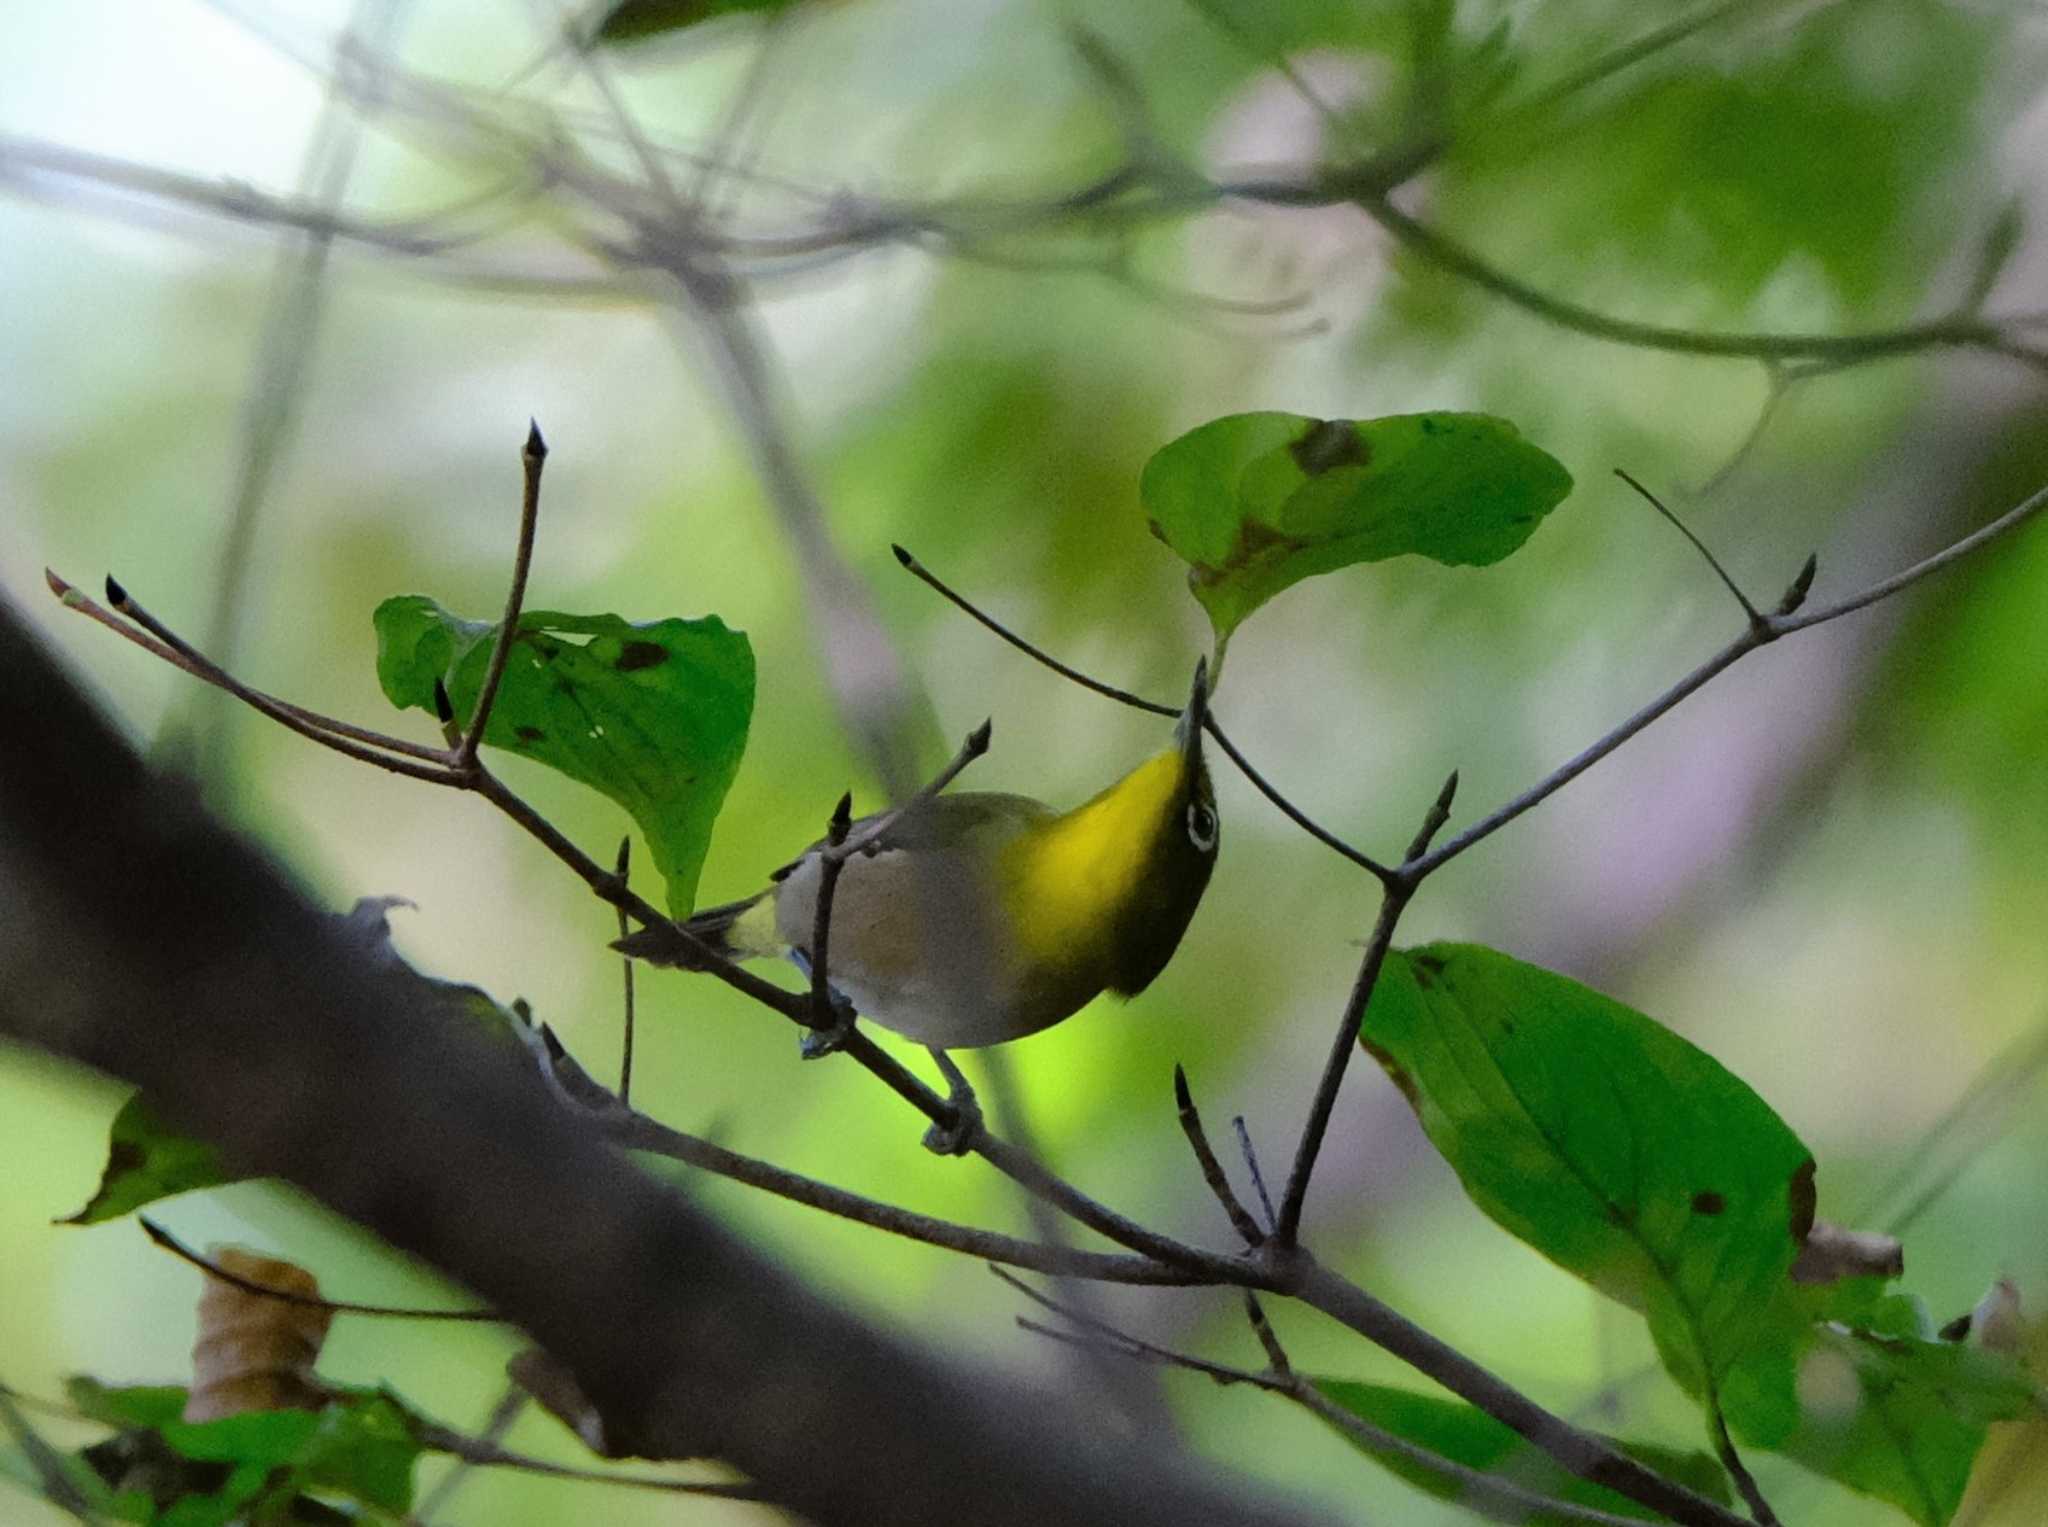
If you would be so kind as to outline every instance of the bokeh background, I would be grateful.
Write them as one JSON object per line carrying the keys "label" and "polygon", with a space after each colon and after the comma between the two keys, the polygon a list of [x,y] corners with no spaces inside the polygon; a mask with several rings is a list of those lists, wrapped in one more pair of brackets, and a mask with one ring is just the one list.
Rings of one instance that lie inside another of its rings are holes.
{"label": "bokeh background", "polygon": [[[1448,407],[1501,412],[1573,469],[1578,489],[1521,554],[1483,573],[1403,560],[1312,580],[1238,635],[1217,709],[1266,772],[1322,822],[1390,856],[1453,766],[1467,821],[1592,740],[1739,629],[1733,604],[1692,551],[1609,473],[1622,465],[1665,494],[1761,603],[1819,550],[1819,597],[1844,593],[1957,537],[2048,480],[2042,368],[1939,347],[1807,377],[1573,335],[1396,244],[1356,210],[1222,204],[1119,229],[1059,215],[1053,203],[1116,165],[1135,122],[1160,158],[1221,175],[1310,170],[1434,116],[1452,145],[1402,202],[1521,282],[1605,312],[1696,330],[1881,331],[1982,299],[1993,316],[2048,309],[2045,25],[2031,5],[1897,0],[1724,4],[1623,70],[1578,79],[1591,62],[1689,12],[1602,0],[1384,5],[843,0],[613,56],[605,67],[663,153],[732,148],[717,190],[735,230],[815,229],[887,197],[972,229],[755,264],[754,311],[787,379],[786,431],[927,706],[929,760],[990,713],[997,743],[972,783],[1076,802],[1158,742],[1162,725],[1069,686],[991,639],[896,567],[894,540],[1020,630],[1111,682],[1174,697],[1208,632],[1135,495],[1146,456],[1193,423],[1259,406],[1341,417]],[[59,609],[41,586],[46,563],[89,587],[107,570],[188,635],[213,618],[236,487],[268,407],[286,421],[242,570],[235,667],[268,690],[381,726],[369,612],[387,594],[420,591],[482,618],[501,605],[528,416],[552,444],[531,604],[644,618],[714,612],[752,636],[761,679],[751,743],[705,870],[704,901],[741,894],[817,832],[842,788],[878,805],[880,787],[838,720],[792,554],[687,315],[575,244],[589,213],[534,182],[531,157],[404,98],[369,116],[344,178],[319,172],[358,113],[335,102],[336,35],[353,21],[410,77],[627,174],[633,162],[549,6],[86,0],[11,6],[0,69],[0,581],[137,736],[182,759],[217,721],[210,794],[337,909],[368,893],[410,897],[397,937],[421,968],[526,1000],[601,1074],[620,1043],[611,914],[483,804],[355,766],[245,715],[213,716],[183,678]],[[2032,1309],[2048,1301],[2048,1135],[2038,1082],[2048,1024],[2048,530],[2035,529],[1906,597],[1760,654],[1428,887],[1406,935],[1471,937],[1575,975],[1659,1017],[1750,1080],[1817,1151],[1823,1217],[1906,1229],[1907,1287],[1946,1319],[2009,1273]],[[1371,918],[1373,887],[1221,771],[1222,865],[1181,955],[1138,1002],[1100,1005],[1007,1053],[1045,1151],[1079,1185],[1176,1233],[1223,1242],[1169,1106],[1176,1060],[1215,1122],[1238,1112],[1279,1176]],[[1647,1436],[1700,1441],[1640,1329],[1478,1216],[1377,1072],[1349,1081],[1309,1214],[1323,1256],[1551,1405]],[[199,1281],[133,1227],[53,1228],[91,1192],[121,1089],[25,1053],[0,1051],[0,1381],[49,1396],[68,1372],[136,1382],[185,1373]],[[800,1064],[788,1029],[703,979],[643,978],[636,1100],[665,1119],[858,1190],[993,1227],[1029,1225],[1016,1193],[987,1169],[923,1153],[917,1120],[850,1065]],[[1099,1380],[1011,1322],[1019,1302],[976,1265],[673,1170],[677,1180],[856,1308],[997,1368]],[[1364,1521],[1457,1521],[1279,1402],[1171,1374],[1145,1381],[1196,1448]],[[252,1183],[161,1205],[174,1232],[291,1255],[343,1297],[415,1303],[454,1293],[288,1192]],[[341,1321],[322,1368],[474,1427],[498,1394],[509,1337]],[[477,234],[433,256],[333,246],[295,350],[268,317],[300,254],[241,191],[322,201],[376,227]],[[765,1522],[766,1511],[489,1476],[470,1480],[440,1522]],[[1230,1297],[1112,1289],[1101,1306],[1135,1332],[1230,1360],[1257,1361]],[[2036,1435],[1995,1435],[1966,1519],[2022,1524],[2048,1515]],[[507,777],[602,858],[626,825],[607,803],[511,761]],[[1278,1312],[1298,1365],[1348,1377],[1409,1377],[1310,1313]],[[1861,1523],[1883,1511],[1763,1456],[1750,1460],[1788,1521]],[[573,1459],[553,1422],[528,1418],[512,1445]],[[1118,68],[1090,66],[1073,25],[1090,27]],[[7,1493],[0,1520],[41,1521],[38,1501]],[[963,208],[1024,208],[1000,230]]]}

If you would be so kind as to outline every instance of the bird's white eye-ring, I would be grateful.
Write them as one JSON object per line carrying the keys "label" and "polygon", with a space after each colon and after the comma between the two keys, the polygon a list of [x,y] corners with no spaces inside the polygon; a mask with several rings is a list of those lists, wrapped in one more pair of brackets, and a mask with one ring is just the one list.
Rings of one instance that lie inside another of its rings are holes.
{"label": "bird's white eye-ring", "polygon": [[1199,800],[1189,803],[1186,820],[1189,837],[1194,846],[1203,853],[1213,851],[1217,845],[1218,822],[1213,809]]}

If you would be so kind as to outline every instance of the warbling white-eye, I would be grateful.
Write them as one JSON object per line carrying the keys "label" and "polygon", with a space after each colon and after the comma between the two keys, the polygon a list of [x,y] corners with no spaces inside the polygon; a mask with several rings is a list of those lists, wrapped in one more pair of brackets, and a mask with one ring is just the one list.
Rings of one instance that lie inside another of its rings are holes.
{"label": "warbling white-eye", "polygon": [[[917,799],[844,863],[831,905],[828,982],[860,1015],[939,1051],[987,1046],[1023,1038],[1067,1018],[1105,990],[1127,997],[1144,990],[1168,963],[1200,902],[1213,868],[1220,828],[1202,748],[1208,677],[1200,664],[1172,743],[1082,805],[1062,813],[1029,796],[987,792],[946,793]],[[705,945],[732,958],[788,957],[808,971],[825,841],[774,874],[771,886],[753,897],[697,912],[683,926]],[[673,946],[648,930],[616,946],[671,963]],[[886,813],[852,823],[846,841],[857,841]]]}

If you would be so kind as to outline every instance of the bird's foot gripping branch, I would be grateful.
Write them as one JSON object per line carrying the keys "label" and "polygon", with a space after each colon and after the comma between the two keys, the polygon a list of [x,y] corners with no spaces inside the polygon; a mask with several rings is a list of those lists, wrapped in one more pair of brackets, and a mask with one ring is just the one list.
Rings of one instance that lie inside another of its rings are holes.
{"label": "bird's foot gripping branch", "polygon": [[[745,637],[714,618],[649,622],[523,609],[544,451],[533,434],[512,595],[499,623],[468,623],[413,595],[378,610],[379,674],[392,701],[436,716],[444,746],[422,745],[323,716],[242,686],[109,581],[109,609],[52,576],[64,603],[316,742],[405,776],[483,795],[640,928],[620,941],[629,953],[721,979],[879,1077],[932,1125],[934,1148],[978,1156],[1120,1254],[1015,1239],[863,1198],[659,1125],[592,1081],[544,1030],[503,1014],[578,1127],[921,1242],[1057,1277],[1225,1286],[1299,1300],[1397,1356],[1458,1398],[1296,1374],[1254,1299],[1249,1307],[1269,1368],[1238,1370],[1141,1342],[1053,1300],[1063,1338],[1283,1395],[1422,1488],[1582,1521],[1651,1518],[1718,1527],[1777,1519],[1736,1445],[1766,1449],[1935,1524],[1949,1520],[1989,1425],[2033,1407],[2035,1391],[1999,1335],[2011,1322],[1936,1329],[1916,1301],[1887,1289],[1901,1272],[1895,1245],[1816,1232],[1813,1155],[1755,1090],[1656,1021],[1557,975],[1477,945],[1395,946],[1400,918],[1434,871],[1556,792],[1753,650],[1882,600],[2019,527],[2048,505],[2047,492],[1901,574],[1811,610],[1812,564],[1769,613],[1732,585],[1744,623],[1729,645],[1537,784],[1448,838],[1455,774],[1402,854],[1375,857],[1316,824],[1252,767],[1209,708],[1232,633],[1265,602],[1303,578],[1411,552],[1450,566],[1483,566],[1513,553],[1570,490],[1565,469],[1500,419],[1451,413],[1344,422],[1260,413],[1215,420],[1161,450],[1141,483],[1152,530],[1188,562],[1190,587],[1213,623],[1216,644],[1185,705],[1152,702],[1079,674],[1010,633],[900,550],[903,565],[1007,640],[1099,693],[1179,720],[1173,744],[1070,813],[1018,798],[944,792],[990,740],[984,725],[927,787],[894,809],[856,822],[844,800],[821,838],[757,897],[696,913],[697,872],[751,721],[755,672]],[[1240,1246],[1220,1253],[1162,1234],[1088,1196],[985,1126],[948,1049],[1003,1041],[1058,1021],[1100,991],[1138,992],[1172,955],[1206,885],[1219,835],[1202,749],[1208,738],[1291,820],[1376,880],[1380,904],[1276,1206],[1246,1149],[1263,1219],[1238,1199],[1180,1076],[1179,1119]],[[1305,1245],[1305,1208],[1344,1074],[1361,1047],[1395,1079],[1473,1202],[1501,1226],[1643,1319],[1665,1370],[1700,1405],[1710,1456],[1606,1437],[1573,1426],[1336,1273]],[[515,795],[479,759],[486,742],[548,765],[622,804],[648,841],[667,907],[648,904]],[[139,1101],[118,1119],[108,1178],[82,1219],[107,1218],[223,1176],[220,1159],[163,1127]],[[850,1021],[853,1007],[931,1045],[950,1092],[940,1096]],[[757,953],[798,958],[810,989],[778,987],[738,963]],[[1815,1374],[1833,1375],[1834,1409],[1814,1409]],[[1876,1245],[1881,1255],[1817,1255],[1815,1246]],[[1513,1456],[1532,1448],[1549,1462],[1539,1477]]]}

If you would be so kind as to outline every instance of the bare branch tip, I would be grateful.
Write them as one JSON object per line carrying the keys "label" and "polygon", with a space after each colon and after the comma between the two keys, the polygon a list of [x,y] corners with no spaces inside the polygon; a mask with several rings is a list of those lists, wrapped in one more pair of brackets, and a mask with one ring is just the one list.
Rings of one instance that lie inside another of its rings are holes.
{"label": "bare branch tip", "polygon": [[1817,573],[1817,553],[1813,553],[1807,560],[1785,593],[1774,613],[1780,616],[1790,615],[1798,610],[1805,602]]}
{"label": "bare branch tip", "polygon": [[891,543],[891,549],[894,555],[901,565],[907,569],[917,571],[919,567],[917,560],[905,547],[898,543]]}
{"label": "bare branch tip", "polygon": [[1454,801],[1460,782],[1460,771],[1454,769],[1446,779],[1435,804],[1435,811],[1447,815]]}
{"label": "bare branch tip", "polygon": [[1194,1107],[1184,1066],[1177,1062],[1174,1067],[1174,1089],[1177,1108],[1183,1114],[1191,1113]]}

